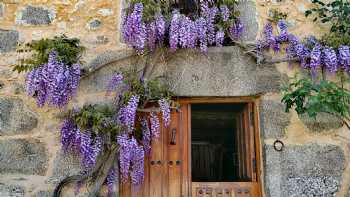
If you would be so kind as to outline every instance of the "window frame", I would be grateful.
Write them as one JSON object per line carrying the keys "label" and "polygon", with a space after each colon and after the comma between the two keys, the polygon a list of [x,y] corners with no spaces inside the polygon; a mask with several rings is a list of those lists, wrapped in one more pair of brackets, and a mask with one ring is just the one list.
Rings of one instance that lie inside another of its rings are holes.
{"label": "window frame", "polygon": [[253,117],[254,127],[254,141],[255,145],[254,147],[255,153],[256,177],[255,181],[247,182],[242,182],[242,184],[253,183],[258,185],[258,192],[259,196],[262,196],[262,169],[261,171],[262,163],[261,143],[260,138],[260,123],[259,114],[260,95],[254,96],[227,97],[179,97],[175,99],[179,104],[184,112],[182,120],[183,125],[181,129],[184,131],[182,135],[184,145],[181,145],[184,147],[183,158],[184,165],[182,179],[182,193],[191,196],[192,192],[192,177],[191,166],[192,168],[191,159],[191,104],[202,104],[209,103],[207,104],[224,103],[239,103],[252,104],[253,111],[254,113]]}

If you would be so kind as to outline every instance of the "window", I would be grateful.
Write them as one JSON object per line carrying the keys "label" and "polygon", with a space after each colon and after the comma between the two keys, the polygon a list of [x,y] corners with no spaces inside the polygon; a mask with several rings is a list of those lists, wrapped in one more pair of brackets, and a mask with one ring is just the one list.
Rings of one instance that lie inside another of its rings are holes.
{"label": "window", "polygon": [[241,150],[242,146],[239,146],[240,141],[237,139],[239,135],[242,119],[241,115],[244,110],[245,104],[193,104],[191,107],[191,128],[192,132],[191,138],[192,181],[196,182],[204,182],[208,181],[215,182],[230,182],[249,181],[249,177],[246,177],[247,173],[239,173],[240,166],[245,164],[240,162],[239,154],[248,154]]}

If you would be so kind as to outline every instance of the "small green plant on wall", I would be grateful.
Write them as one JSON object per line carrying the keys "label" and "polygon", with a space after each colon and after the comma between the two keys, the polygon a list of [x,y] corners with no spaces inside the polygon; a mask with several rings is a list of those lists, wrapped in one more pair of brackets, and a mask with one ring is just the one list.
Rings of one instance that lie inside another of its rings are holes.
{"label": "small green plant on wall", "polygon": [[[330,33],[325,34],[320,40],[313,36],[302,39],[288,32],[288,26],[284,20],[278,21],[277,26],[279,29],[279,34],[274,36],[273,23],[268,23],[265,27],[263,33],[263,39],[259,40],[256,47],[258,56],[266,50],[272,49],[275,52],[279,52],[284,48],[286,53],[286,58],[278,60],[270,60],[271,63],[284,62],[292,62],[297,61],[301,67],[309,73],[307,77],[293,79],[283,90],[283,97],[282,101],[286,107],[286,112],[295,109],[298,114],[307,114],[311,117],[315,118],[319,112],[323,112],[331,114],[340,119],[348,126],[349,116],[349,90],[346,88],[348,84],[348,79],[350,71],[350,49],[349,45],[350,21],[350,3],[347,1],[337,0],[327,3],[317,0],[313,0],[313,8],[304,12],[307,17],[313,16],[315,22],[330,23]],[[328,75],[337,76],[341,79],[337,83],[326,79]]]}
{"label": "small green plant on wall", "polygon": [[61,108],[67,105],[70,99],[75,95],[79,85],[81,64],[80,58],[84,50],[80,43],[79,39],[74,38],[72,39],[62,35],[63,36],[58,36],[51,39],[46,38],[19,46],[18,52],[20,53],[29,51],[32,55],[28,58],[23,59],[19,59],[18,64],[14,66],[14,71],[21,72],[27,72],[26,79],[26,91],[29,96],[37,98],[36,99],[38,107],[42,107],[46,104],[53,107]]}
{"label": "small green plant on wall", "polygon": [[321,80],[316,83],[310,78],[305,78],[299,79],[295,78],[292,82],[283,88],[283,96],[282,101],[286,107],[286,112],[288,112],[293,108],[299,115],[303,114],[307,114],[309,117],[314,118],[320,113],[327,113],[336,117],[343,121],[343,122],[350,130],[350,127],[347,122],[350,116],[350,91],[344,88],[343,89],[343,85],[350,84],[348,80],[341,83],[341,85],[331,81],[325,80]]}

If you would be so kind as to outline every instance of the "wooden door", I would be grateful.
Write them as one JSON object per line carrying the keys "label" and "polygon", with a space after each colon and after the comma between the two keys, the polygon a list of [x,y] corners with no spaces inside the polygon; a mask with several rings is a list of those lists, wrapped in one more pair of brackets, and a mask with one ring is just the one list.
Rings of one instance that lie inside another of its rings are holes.
{"label": "wooden door", "polygon": [[182,157],[181,150],[183,141],[181,137],[180,120],[182,114],[181,110],[172,110],[171,115],[171,123],[169,128],[164,128],[162,125],[159,139],[152,142],[152,149],[151,156],[145,159],[145,177],[143,185],[137,188],[132,188],[130,183],[125,183],[121,185],[121,196],[124,197],[181,197],[182,175]]}
{"label": "wooden door", "polygon": [[[257,172],[257,163],[259,143],[258,142],[257,127],[258,121],[256,104],[251,100],[247,100],[244,110],[240,112],[236,119],[239,128],[235,138],[241,142],[236,144],[239,151],[238,155],[240,163],[238,170],[241,176],[247,180],[243,182],[192,182],[191,173],[191,102],[210,103],[212,100],[188,99],[184,102],[180,102],[181,106],[179,110],[173,110],[171,113],[172,122],[169,128],[162,128],[159,140],[152,143],[152,153],[150,158],[146,158],[145,165],[145,180],[143,185],[136,191],[132,191],[130,184],[123,184],[121,188],[121,196],[124,197],[221,197],[260,197],[261,195],[259,172]],[[215,102],[231,102],[224,99],[220,99]],[[242,100],[237,100],[237,103],[242,103]]]}

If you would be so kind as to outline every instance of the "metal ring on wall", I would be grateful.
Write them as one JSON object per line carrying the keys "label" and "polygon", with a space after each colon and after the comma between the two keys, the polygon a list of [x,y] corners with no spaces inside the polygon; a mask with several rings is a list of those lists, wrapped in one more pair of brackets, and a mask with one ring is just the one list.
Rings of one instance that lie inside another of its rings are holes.
{"label": "metal ring on wall", "polygon": [[284,147],[284,143],[280,140],[276,140],[273,144],[274,150],[279,152],[283,151]]}

